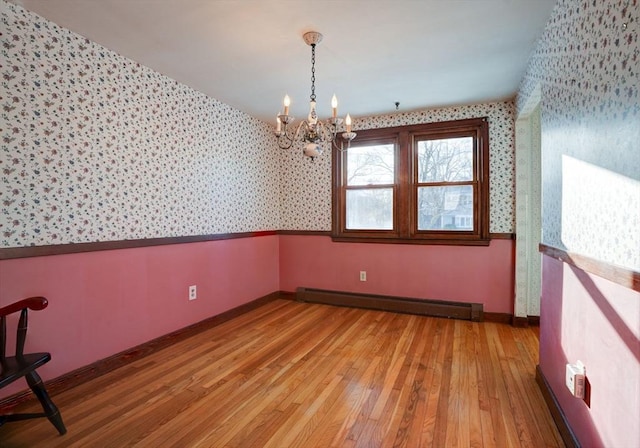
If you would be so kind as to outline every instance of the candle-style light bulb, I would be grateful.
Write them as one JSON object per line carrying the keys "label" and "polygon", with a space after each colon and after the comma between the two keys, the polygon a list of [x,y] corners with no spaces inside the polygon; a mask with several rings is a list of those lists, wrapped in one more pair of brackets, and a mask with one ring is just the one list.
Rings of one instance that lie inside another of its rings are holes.
{"label": "candle-style light bulb", "polygon": [[276,117],[277,124],[276,125],[276,130],[277,132],[281,132],[281,121],[278,115]]}
{"label": "candle-style light bulb", "polygon": [[337,107],[338,103],[335,94],[334,94],[331,101],[332,113],[332,117],[335,118],[337,117]]}
{"label": "candle-style light bulb", "polygon": [[283,103],[284,105],[284,115],[289,115],[289,113],[290,99],[288,95],[289,94],[285,95]]}
{"label": "candle-style light bulb", "polygon": [[351,126],[352,122],[351,118],[349,114],[348,113],[345,119],[346,131],[347,132],[351,132]]}

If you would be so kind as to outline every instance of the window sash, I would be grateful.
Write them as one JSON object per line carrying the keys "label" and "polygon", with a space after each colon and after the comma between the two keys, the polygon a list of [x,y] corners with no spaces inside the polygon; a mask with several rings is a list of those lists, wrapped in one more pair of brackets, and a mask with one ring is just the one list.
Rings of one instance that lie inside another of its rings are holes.
{"label": "window sash", "polygon": [[[352,230],[393,231],[395,227],[394,199],[394,185],[388,186],[376,186],[353,188],[349,188],[345,190],[345,213],[346,219],[345,228]],[[381,205],[384,206],[373,209],[365,207],[367,204],[372,205]],[[369,219],[362,219],[362,215],[368,211]],[[355,201],[359,196],[360,202]],[[348,206],[353,203],[353,208]],[[390,204],[383,204],[388,201]]]}
{"label": "window sash", "polygon": [[[474,183],[457,183],[454,185],[440,185],[436,186],[430,185],[418,186],[416,189],[417,193],[416,210],[417,219],[416,228],[418,232],[431,232],[435,231],[452,232],[474,232],[476,223],[474,218],[477,214],[472,200],[469,204],[460,200],[460,191],[469,192],[471,197],[475,196]],[[460,218],[468,218],[471,224],[471,228],[459,226]],[[423,198],[421,192],[435,192],[437,195],[429,197]],[[426,214],[420,213],[421,205],[426,202]],[[429,212],[433,212],[430,216]]]}
{"label": "window sash", "polygon": [[[394,142],[380,142],[374,141],[367,144],[353,145],[346,154],[346,166],[344,183],[347,187],[379,185],[394,185],[396,174],[395,167],[395,156],[396,150]],[[361,158],[371,162],[370,164],[357,164]],[[378,150],[380,154],[377,154],[373,151],[365,154],[365,149],[371,149]],[[352,169],[352,162],[357,165]]]}
{"label": "window sash", "polygon": [[[415,182],[427,184],[442,182],[463,182],[475,180],[475,156],[476,149],[474,144],[473,135],[454,136],[416,139],[413,149],[417,168]],[[423,159],[427,158],[428,154],[422,155],[423,151],[420,151],[429,143],[433,148],[433,156],[429,158],[428,163],[423,164]],[[454,179],[445,179],[450,172]],[[441,165],[446,165],[445,173],[441,171],[445,168]],[[432,178],[424,179],[425,176]],[[433,160],[436,156],[438,160]],[[460,174],[455,175],[456,172]]]}
{"label": "window sash", "polygon": [[[489,243],[489,214],[488,123],[486,118],[473,119],[361,131],[352,144],[367,145],[393,142],[395,146],[395,180],[393,186],[393,229],[378,230],[372,229],[348,229],[346,223],[346,197],[347,191],[375,187],[370,185],[346,185],[346,155],[337,151],[333,153],[333,215],[332,236],[335,241],[359,241],[431,244],[468,244],[485,245]],[[471,180],[418,182],[418,146],[422,141],[442,139],[473,137]],[[418,201],[420,188],[470,186],[472,192],[464,205],[474,212],[469,215],[460,214],[452,218],[455,222],[471,223],[473,228],[424,229],[419,223]],[[376,185],[375,188],[390,188],[392,184]]]}

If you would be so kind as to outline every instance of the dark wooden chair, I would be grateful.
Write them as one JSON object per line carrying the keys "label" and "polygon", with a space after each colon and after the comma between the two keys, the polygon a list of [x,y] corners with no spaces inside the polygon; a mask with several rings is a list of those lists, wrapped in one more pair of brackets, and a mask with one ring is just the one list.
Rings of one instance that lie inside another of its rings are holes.
{"label": "dark wooden chair", "polygon": [[[36,372],[36,369],[48,362],[51,358],[50,354],[45,352],[39,353],[24,354],[24,348],[27,330],[27,319],[28,309],[36,311],[47,308],[48,302],[44,297],[32,297],[14,303],[0,309],[0,389],[24,376],[27,383],[43,407],[44,413],[16,414],[0,415],[0,427],[6,422],[16,421],[34,418],[47,417],[61,435],[65,434],[66,430],[59,410],[51,400],[40,377]],[[17,331],[15,356],[6,356],[6,316],[21,311]]]}

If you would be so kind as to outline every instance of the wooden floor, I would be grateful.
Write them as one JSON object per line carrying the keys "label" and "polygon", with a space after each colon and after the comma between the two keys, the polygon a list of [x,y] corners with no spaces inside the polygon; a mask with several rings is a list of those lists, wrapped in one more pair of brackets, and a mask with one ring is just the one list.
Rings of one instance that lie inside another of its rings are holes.
{"label": "wooden floor", "polygon": [[[89,382],[53,397],[61,411],[69,432],[61,437],[46,419],[9,423],[0,428],[0,444],[3,448],[26,447],[404,447],[564,447],[534,379],[538,348],[536,328],[518,328],[496,323],[479,323],[300,303],[280,299],[266,305]],[[15,411],[36,409],[33,403]]]}

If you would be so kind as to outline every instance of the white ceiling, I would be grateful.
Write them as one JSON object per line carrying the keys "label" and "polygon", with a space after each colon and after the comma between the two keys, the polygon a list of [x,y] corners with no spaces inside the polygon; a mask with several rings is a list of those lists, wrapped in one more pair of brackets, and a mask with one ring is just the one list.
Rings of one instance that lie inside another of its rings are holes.
{"label": "white ceiling", "polygon": [[302,33],[313,30],[321,32],[325,37],[316,50],[316,90],[319,116],[330,115],[330,98],[334,92],[339,100],[339,113],[357,117],[393,112],[397,100],[401,111],[510,99],[515,95],[530,56],[557,0],[11,0],[17,4],[121,54],[264,121],[274,121],[286,92],[292,99],[292,114],[300,118],[307,115],[311,80],[311,48],[302,41]]}

